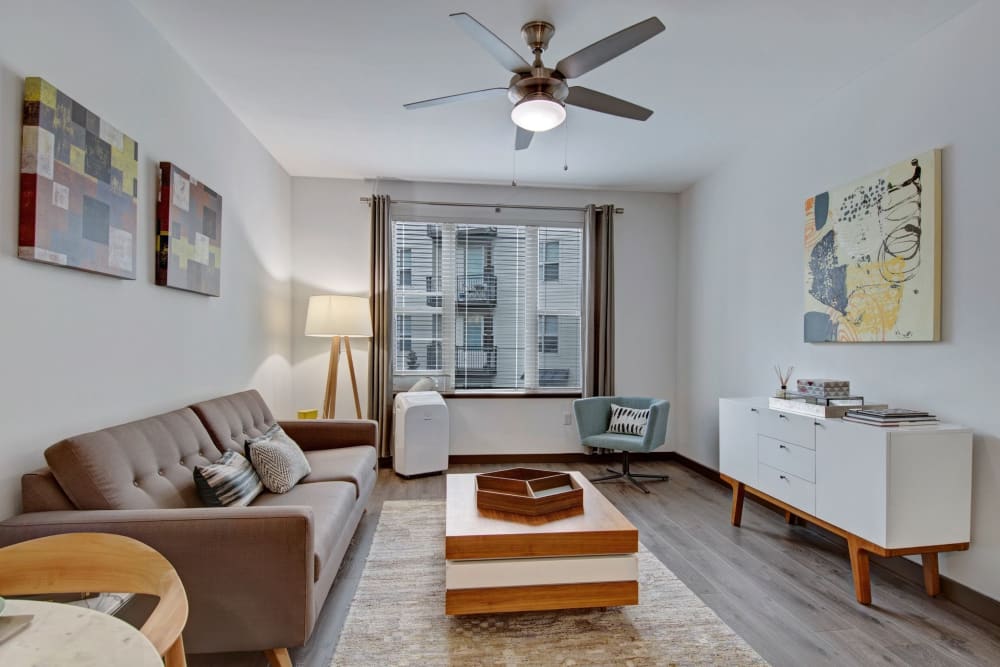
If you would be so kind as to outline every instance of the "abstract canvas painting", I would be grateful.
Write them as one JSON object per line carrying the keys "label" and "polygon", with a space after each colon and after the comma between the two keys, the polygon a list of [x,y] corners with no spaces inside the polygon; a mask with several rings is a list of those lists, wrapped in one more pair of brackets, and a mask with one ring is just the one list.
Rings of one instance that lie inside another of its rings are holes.
{"label": "abstract canvas painting", "polygon": [[940,151],[933,150],[906,160],[863,179],[808,199],[805,205],[805,296],[804,341],[809,342],[937,341],[940,337]]}
{"label": "abstract canvas painting", "polygon": [[157,218],[156,255],[157,259],[156,284],[218,297],[221,289],[221,246],[222,198],[218,193],[193,178],[186,172],[169,162],[161,162]]}
{"label": "abstract canvas painting", "polygon": [[19,257],[129,279],[135,279],[135,238],[137,223],[137,203],[138,145],[135,141],[43,79],[30,76],[24,83],[20,188]]}

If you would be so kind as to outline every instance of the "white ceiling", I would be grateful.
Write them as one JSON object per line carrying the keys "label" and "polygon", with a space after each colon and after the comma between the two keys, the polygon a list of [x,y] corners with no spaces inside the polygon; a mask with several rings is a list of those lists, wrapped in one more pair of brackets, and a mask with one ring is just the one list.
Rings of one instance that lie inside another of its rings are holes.
{"label": "white ceiling", "polygon": [[512,176],[514,127],[509,118],[510,103],[504,97],[411,111],[401,108],[405,102],[507,84],[510,75],[448,18],[449,13],[467,10],[530,61],[519,27],[536,17],[553,22],[557,30],[544,60],[549,64],[611,33],[655,14],[667,25],[665,33],[573,82],[650,107],[656,112],[645,124],[570,107],[568,117],[568,172],[562,170],[566,135],[563,127],[537,136],[529,149],[516,155],[519,184],[678,192],[762,133],[807,112],[826,97],[977,0],[589,0],[366,0],[132,0],[141,11],[192,64],[292,176],[303,176],[509,183]]}

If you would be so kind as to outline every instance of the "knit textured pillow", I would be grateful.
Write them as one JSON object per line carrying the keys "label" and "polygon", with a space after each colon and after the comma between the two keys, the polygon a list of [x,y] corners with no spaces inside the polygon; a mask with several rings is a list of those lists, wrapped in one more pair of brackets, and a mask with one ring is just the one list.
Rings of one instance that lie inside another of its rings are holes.
{"label": "knit textured pillow", "polygon": [[204,503],[209,506],[246,506],[263,491],[261,480],[248,460],[236,451],[228,451],[214,463],[195,467],[194,478],[199,495]]}
{"label": "knit textured pillow", "polygon": [[612,403],[610,424],[607,432],[612,433],[618,433],[643,437],[649,419],[650,409],[640,409],[630,408],[618,405]]}
{"label": "knit textured pillow", "polygon": [[248,456],[263,484],[269,491],[280,494],[285,493],[295,486],[299,481],[311,472],[310,464],[298,444],[287,435],[279,425],[275,424],[262,436],[246,440],[246,448]]}

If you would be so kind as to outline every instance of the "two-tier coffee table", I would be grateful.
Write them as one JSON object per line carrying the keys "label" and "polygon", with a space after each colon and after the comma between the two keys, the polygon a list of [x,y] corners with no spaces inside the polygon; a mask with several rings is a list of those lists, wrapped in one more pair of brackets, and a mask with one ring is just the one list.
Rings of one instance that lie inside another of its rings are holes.
{"label": "two-tier coffee table", "polygon": [[638,604],[638,531],[580,472],[569,472],[584,490],[584,511],[557,513],[539,517],[530,517],[476,508],[475,474],[447,475],[446,564],[446,614],[452,615],[617,606]]}

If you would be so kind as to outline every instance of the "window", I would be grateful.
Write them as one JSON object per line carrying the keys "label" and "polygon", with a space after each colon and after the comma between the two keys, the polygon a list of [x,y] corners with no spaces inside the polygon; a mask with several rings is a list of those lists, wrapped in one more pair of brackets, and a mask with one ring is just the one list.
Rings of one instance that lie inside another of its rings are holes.
{"label": "window", "polygon": [[[479,224],[471,220],[422,219],[415,214],[393,215],[393,244],[399,278],[392,296],[395,317],[394,388],[400,391],[411,386],[416,376],[431,375],[444,390],[462,392],[499,392],[578,391],[581,385],[582,221],[560,219],[547,224],[525,219]],[[409,284],[404,283],[404,270],[409,273]]]}
{"label": "window", "polygon": [[412,249],[408,248],[402,248],[399,252],[399,273],[398,284],[404,287],[408,287],[412,286]]}
{"label": "window", "polygon": [[545,282],[555,281],[559,281],[559,263],[560,253],[558,240],[551,240],[544,243],[544,249],[542,254],[543,262],[541,273]]}
{"label": "window", "polygon": [[559,325],[558,316],[554,315],[540,315],[538,327],[538,352],[543,353],[550,353],[557,354],[559,350]]}

